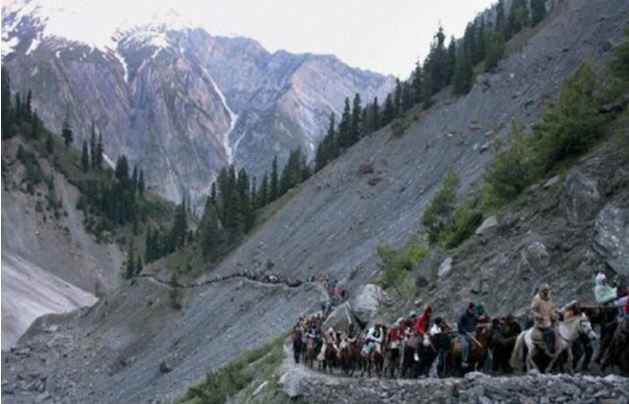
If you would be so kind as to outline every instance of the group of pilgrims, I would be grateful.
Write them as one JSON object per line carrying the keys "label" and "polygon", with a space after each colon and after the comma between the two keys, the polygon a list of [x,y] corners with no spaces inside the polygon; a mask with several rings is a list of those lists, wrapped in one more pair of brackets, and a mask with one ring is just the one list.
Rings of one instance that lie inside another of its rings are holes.
{"label": "group of pilgrims", "polygon": [[[556,307],[550,295],[550,286],[545,283],[540,286],[530,305],[529,315],[522,319],[523,331],[519,320],[512,314],[498,318],[489,318],[482,302],[469,302],[456,323],[452,324],[441,317],[433,317],[433,308],[427,304],[419,313],[413,310],[386,327],[381,320],[362,330],[351,321],[341,330],[323,324],[332,309],[328,306],[311,316],[299,318],[292,332],[292,343],[295,363],[302,361],[311,368],[316,363],[319,370],[334,372],[337,368],[348,376],[355,373],[403,378],[459,376],[469,371],[481,371],[489,373],[507,373],[535,369],[542,371],[563,371],[567,365],[569,370],[589,371],[596,346],[598,351],[594,361],[604,371],[609,368],[618,368],[621,373],[629,374],[629,288],[611,286],[602,272],[595,277],[594,295],[596,304],[582,305],[574,300],[560,308]],[[599,327],[598,333],[593,329],[593,324]]]}

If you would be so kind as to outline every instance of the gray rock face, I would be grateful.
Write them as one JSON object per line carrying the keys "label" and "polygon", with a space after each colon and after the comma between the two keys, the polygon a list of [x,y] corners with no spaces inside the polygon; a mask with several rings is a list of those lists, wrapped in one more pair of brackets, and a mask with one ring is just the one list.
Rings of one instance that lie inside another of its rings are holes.
{"label": "gray rock face", "polygon": [[3,65],[9,70],[13,91],[33,90],[33,105],[49,128],[59,131],[70,104],[70,121],[75,133],[75,145],[89,137],[92,122],[103,135],[106,154],[112,162],[122,153],[144,168],[148,183],[153,190],[170,200],[179,201],[187,192],[194,198],[205,194],[219,169],[233,162],[259,177],[268,169],[275,154],[283,165],[292,149],[299,147],[309,156],[313,156],[315,147],[327,128],[329,112],[341,112],[345,97],[360,93],[364,101],[385,95],[394,85],[393,78],[349,67],[335,57],[283,52],[270,53],[250,39],[215,37],[200,29],[175,30],[163,27],[149,26],[117,33],[113,49],[100,49],[62,38],[43,36],[45,20],[36,14],[21,16],[21,23],[14,25],[16,16],[8,7],[3,7],[3,25],[16,27],[13,31],[3,32],[3,36],[18,42],[13,51],[3,56]]}
{"label": "gray rock face", "polygon": [[492,214],[492,216],[487,217],[477,229],[476,228],[475,234],[477,235],[481,235],[486,233],[491,229],[498,225],[498,221],[496,216]]}
{"label": "gray rock face", "polygon": [[513,377],[493,377],[478,373],[467,374],[465,378],[451,379],[428,378],[417,380],[393,380],[384,378],[365,380],[358,378],[344,378],[329,376],[305,369],[293,369],[286,372],[283,377],[288,380],[291,374],[297,374],[300,379],[299,390],[299,401],[311,403],[327,403],[332,395],[335,402],[378,403],[386,402],[409,403],[428,401],[432,402],[483,403],[508,402],[564,403],[573,402],[624,402],[627,392],[627,382],[626,378],[616,376],[606,377],[555,375],[545,375]]}
{"label": "gray rock face", "polygon": [[373,319],[381,302],[387,300],[387,296],[380,286],[373,284],[365,284],[351,302],[351,308],[361,322],[366,323]]}
{"label": "gray rock face", "polygon": [[544,243],[540,241],[535,241],[527,246],[526,249],[522,252],[522,256],[521,261],[522,265],[527,267],[537,272],[542,272],[547,269],[550,261],[550,256],[546,247]]}
{"label": "gray rock face", "polygon": [[359,330],[360,326],[356,320],[352,312],[352,308],[349,302],[345,302],[334,309],[324,323],[322,329],[326,330],[331,327],[336,330],[347,330],[349,325],[351,324],[354,326],[354,330]]}
{"label": "gray rock face", "polygon": [[596,218],[595,225],[595,234],[593,246],[598,253],[602,255],[609,266],[620,275],[629,276],[629,218],[626,216],[628,211],[612,204],[607,204],[599,213]]}
{"label": "gray rock face", "polygon": [[577,224],[584,220],[590,219],[600,208],[601,195],[597,181],[579,172],[574,172],[566,178],[565,186],[565,190],[562,196],[560,207],[568,221],[573,224]]}
{"label": "gray rock face", "polygon": [[439,266],[438,271],[438,278],[442,278],[448,275],[452,268],[452,261],[453,261],[452,257],[446,257]]}

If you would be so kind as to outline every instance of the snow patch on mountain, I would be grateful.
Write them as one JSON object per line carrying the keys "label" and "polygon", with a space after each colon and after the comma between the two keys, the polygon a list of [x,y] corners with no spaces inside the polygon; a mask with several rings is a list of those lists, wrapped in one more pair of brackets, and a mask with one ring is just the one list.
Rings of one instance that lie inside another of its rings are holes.
{"label": "snow patch on mountain", "polygon": [[[206,74],[215,91],[219,97],[222,103],[230,118],[230,126],[228,130],[222,135],[222,142],[226,152],[227,160],[228,164],[232,164],[234,160],[235,152],[235,147],[233,148],[230,144],[229,137],[236,125],[238,115],[234,113],[227,103],[226,98],[215,82],[214,80],[205,67],[203,70]],[[242,140],[242,136],[241,138],[238,140]]]}
{"label": "snow patch on mountain", "polygon": [[125,83],[128,83],[128,67],[124,57],[117,52],[110,49],[109,50],[109,54],[113,57],[121,64],[124,74],[124,79]]}

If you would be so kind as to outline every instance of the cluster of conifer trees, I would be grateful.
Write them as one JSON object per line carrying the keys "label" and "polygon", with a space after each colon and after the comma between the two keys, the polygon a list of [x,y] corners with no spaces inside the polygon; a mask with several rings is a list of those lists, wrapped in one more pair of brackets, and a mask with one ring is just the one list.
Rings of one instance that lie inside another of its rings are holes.
{"label": "cluster of conifer trees", "polygon": [[530,9],[528,0],[514,0],[507,17],[505,12],[504,1],[500,0],[496,7],[495,18],[487,18],[480,16],[467,26],[463,38],[458,41],[452,37],[446,47],[446,37],[442,28],[435,34],[430,51],[423,64],[417,63],[409,79],[404,81],[397,80],[395,89],[387,95],[382,106],[377,98],[363,107],[360,96],[356,93],[350,107],[350,98],[345,98],[345,105],[340,121],[337,125],[334,113],[330,113],[329,126],[327,133],[317,147],[315,158],[315,171],[319,170],[330,161],[338,157],[342,150],[351,146],[361,138],[389,124],[396,119],[401,117],[416,104],[422,104],[426,109],[431,105],[433,95],[451,84],[454,94],[465,94],[471,90],[474,80],[474,67],[484,61],[483,70],[492,71],[504,55],[504,43],[527,26],[535,26],[543,19],[546,13],[545,0],[530,0]]}

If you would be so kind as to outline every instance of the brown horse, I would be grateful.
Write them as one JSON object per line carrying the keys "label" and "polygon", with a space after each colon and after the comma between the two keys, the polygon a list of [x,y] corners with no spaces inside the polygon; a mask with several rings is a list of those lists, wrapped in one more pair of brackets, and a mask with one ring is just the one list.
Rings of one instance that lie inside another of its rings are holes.
{"label": "brown horse", "polygon": [[382,374],[384,364],[384,356],[382,352],[382,344],[375,344],[371,349],[371,351],[367,354],[365,350],[361,350],[361,378],[366,371],[369,378],[373,369],[378,377]]}
{"label": "brown horse", "polygon": [[412,335],[404,341],[402,345],[401,351],[402,355],[402,362],[400,374],[402,378],[410,376],[411,377],[417,377],[418,364],[415,360],[415,356],[418,345],[420,343],[418,336]]}
{"label": "brown horse", "polygon": [[341,343],[339,351],[339,364],[344,373],[348,375],[352,375],[356,368],[360,360],[360,350],[357,346],[355,342],[346,342]]}
{"label": "brown horse", "polygon": [[325,371],[327,369],[331,373],[333,372],[333,368],[337,366],[338,356],[337,350],[332,342],[327,342],[322,345],[321,351],[319,355],[319,370]]}
{"label": "brown horse", "polygon": [[516,339],[522,330],[520,326],[515,319],[507,317],[493,322],[492,327],[489,333],[489,337],[490,343],[493,347],[493,356],[492,371],[497,372],[511,373],[513,370],[509,363],[515,344]]}
{"label": "brown horse", "polygon": [[307,338],[306,347],[304,351],[304,363],[308,365],[311,369],[313,366],[313,364],[316,357],[316,352],[315,343],[313,338]]}
{"label": "brown horse", "polygon": [[468,358],[468,366],[465,368],[462,367],[462,345],[460,340],[461,336],[456,337],[451,340],[449,354],[447,358],[447,367],[455,376],[459,376],[470,371],[481,370],[485,362],[487,351],[490,345],[488,336],[483,332],[476,331],[474,335],[468,336],[470,343],[470,350]]}

